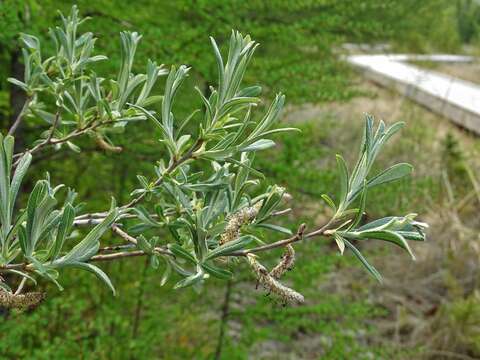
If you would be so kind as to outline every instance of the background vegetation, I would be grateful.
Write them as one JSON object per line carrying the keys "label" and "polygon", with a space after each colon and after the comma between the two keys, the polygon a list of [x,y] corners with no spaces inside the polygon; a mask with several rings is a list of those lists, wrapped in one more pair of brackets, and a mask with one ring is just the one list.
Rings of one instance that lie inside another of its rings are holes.
{"label": "background vegetation", "polygon": [[[215,65],[207,36],[214,35],[223,45],[234,27],[262,43],[245,82],[285,92],[290,106],[284,120],[302,129],[302,135],[290,134],[279,139],[281,145],[258,159],[263,171],[277,183],[285,185],[296,201],[290,224],[305,218],[320,224],[327,210],[321,205],[320,194],[335,189],[334,153],[349,153],[351,142],[356,143],[364,110],[383,117],[389,123],[399,119],[407,121],[406,133],[383,156],[380,162],[409,161],[417,168],[413,178],[375,192],[371,199],[371,215],[418,210],[440,228],[430,236],[435,245],[416,249],[420,253],[417,267],[405,260],[390,261],[389,253],[381,247],[377,263],[386,270],[391,283],[379,289],[350,257],[339,257],[331,243],[302,245],[296,270],[292,275],[294,286],[308,298],[305,307],[283,308],[251,289],[248,271],[225,287],[223,283],[209,284],[201,295],[192,290],[176,291],[160,286],[160,274],[138,259],[106,265],[119,293],[115,299],[101,284],[93,283],[89,275],[67,274],[63,293],[48,285],[48,299],[35,311],[24,313],[5,313],[0,325],[0,358],[68,359],[73,358],[103,359],[198,358],[288,358],[361,359],[415,356],[438,358],[456,353],[474,358],[480,356],[478,277],[478,224],[473,215],[478,206],[475,172],[479,141],[396,95],[367,84],[340,60],[344,43],[386,43],[401,51],[463,51],[465,42],[474,47],[478,40],[479,10],[474,1],[423,0],[393,0],[337,1],[333,0],[277,1],[145,1],[76,1],[83,15],[93,16],[89,26],[99,38],[97,48],[109,53],[110,61],[101,64],[98,72],[115,73],[119,62],[119,30],[139,31],[144,36],[138,49],[137,66],[150,58],[167,65],[184,63],[194,67],[186,88],[201,80],[206,90],[214,77]],[[150,164],[159,158],[152,141],[150,124],[144,122],[125,135],[115,136],[115,143],[125,148],[122,154],[105,153],[89,138],[80,143],[83,152],[77,156],[67,152],[49,153],[34,165],[38,176],[48,169],[55,182],[70,183],[89,204],[92,211],[99,210],[112,194],[122,204],[137,181],[134,174],[151,172]],[[74,1],[6,0],[0,3],[0,125],[6,130],[23,103],[22,95],[6,83],[7,76],[20,77],[23,70],[17,41],[19,32],[33,33],[47,39],[47,29],[59,21],[57,9],[67,13]],[[30,142],[42,126],[34,122],[20,129],[20,147]],[[183,106],[199,100],[185,96],[176,105],[181,115]],[[416,288],[423,291],[414,296],[408,292]],[[463,200],[464,207],[451,206]]]}

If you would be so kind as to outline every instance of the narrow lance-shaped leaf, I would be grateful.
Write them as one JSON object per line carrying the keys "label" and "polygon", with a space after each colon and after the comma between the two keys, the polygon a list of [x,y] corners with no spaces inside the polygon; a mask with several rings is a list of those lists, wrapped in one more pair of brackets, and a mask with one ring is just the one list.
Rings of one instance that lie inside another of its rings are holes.
{"label": "narrow lance-shaped leaf", "polygon": [[380,274],[372,265],[368,263],[368,262],[363,256],[359,250],[345,238],[343,238],[343,241],[347,248],[348,247],[364,266],[380,283],[383,282],[382,276]]}
{"label": "narrow lance-shaped leaf", "polygon": [[80,262],[74,262],[67,265],[68,267],[72,267],[77,268],[91,272],[97,276],[97,278],[107,285],[114,295],[116,295],[116,292],[114,287],[110,279],[106,273],[101,269],[93,264]]}
{"label": "narrow lance-shaped leaf", "polygon": [[14,175],[12,179],[10,191],[10,211],[14,210],[13,209],[18,192],[23,179],[30,165],[32,159],[32,155],[27,152],[20,160],[16,168]]}
{"label": "narrow lance-shaped leaf", "polygon": [[339,211],[345,210],[344,209],[346,205],[347,207],[346,201],[347,199],[349,179],[348,178],[348,172],[347,167],[345,161],[341,155],[337,155],[336,157],[337,161],[337,165],[339,174],[340,185],[339,206]]}
{"label": "narrow lance-shaped leaf", "polygon": [[59,227],[58,229],[56,238],[52,252],[52,258],[55,259],[57,258],[64,244],[66,238],[70,232],[73,225],[74,220],[75,216],[75,210],[72,205],[68,203],[65,207],[61,218]]}
{"label": "narrow lance-shaped leaf", "polygon": [[397,180],[408,175],[412,172],[413,168],[410,164],[404,163],[399,163],[385,170],[373,178],[368,181],[368,187],[372,187]]}
{"label": "narrow lance-shaped leaf", "polygon": [[113,199],[112,202],[111,209],[103,221],[91,230],[83,240],[79,243],[69,252],[64,256],[54,261],[52,265],[59,266],[64,266],[76,262],[84,262],[90,258],[98,251],[99,243],[99,239],[114,222],[118,215],[118,210],[115,206],[115,202]]}

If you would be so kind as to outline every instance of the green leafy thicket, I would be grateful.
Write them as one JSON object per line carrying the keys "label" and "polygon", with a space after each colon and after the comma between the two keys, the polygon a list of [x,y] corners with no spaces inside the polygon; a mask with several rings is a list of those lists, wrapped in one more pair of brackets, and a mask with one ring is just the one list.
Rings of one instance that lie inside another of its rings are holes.
{"label": "green leafy thicket", "polygon": [[[62,277],[62,284],[67,290],[60,294],[53,288],[49,288],[49,296],[42,305],[32,313],[12,315],[12,321],[3,322],[5,333],[0,351],[6,358],[25,357],[59,359],[78,356],[89,358],[130,358],[133,353],[138,358],[213,358],[217,345],[224,291],[224,283],[217,279],[209,283],[201,294],[190,291],[172,292],[172,284],[159,287],[160,272],[148,267],[143,281],[138,276],[138,269],[144,268],[146,261],[133,259],[128,262],[113,263],[103,267],[116,286],[118,296],[114,298],[87,274],[68,272]],[[316,355],[332,359],[344,356],[348,358],[363,358],[392,355],[392,349],[365,344],[361,337],[376,333],[375,327],[369,323],[373,318],[386,316],[384,311],[367,303],[367,288],[363,282],[356,287],[357,299],[344,296],[340,297],[321,287],[322,282],[328,283],[330,274],[347,269],[353,274],[361,271],[353,257],[336,255],[329,241],[305,243],[298,250],[298,262],[294,271],[289,274],[290,284],[309,299],[303,310],[276,306],[260,292],[255,293],[248,269],[244,269],[233,283],[230,321],[242,324],[240,329],[232,323],[225,340],[222,358],[234,358],[243,359],[256,354],[254,347],[264,342],[269,345],[274,338],[279,347],[270,353],[274,358],[278,351],[309,354],[319,348],[303,348],[299,334],[309,337],[317,335],[324,352]],[[268,150],[265,157],[273,157],[274,161],[259,160],[259,167],[266,171],[270,179],[281,184],[294,178],[300,179],[298,185],[291,188],[292,195],[301,205],[295,207],[305,222],[325,212],[324,208],[309,210],[311,201],[321,202],[320,195],[334,184],[337,176],[334,149],[322,139],[332,134],[322,122],[297,125],[302,131],[302,137],[292,133],[279,143],[283,149],[286,145],[297,150],[284,157],[279,152]],[[415,178],[413,185],[385,186],[373,196],[370,208],[375,214],[395,211],[399,205],[392,200],[402,190],[409,203],[419,200],[415,207],[421,206],[421,189],[427,179]],[[310,163],[295,176],[290,176],[276,170],[287,168],[293,164],[305,163],[310,159],[332,159],[328,165]],[[132,335],[139,291],[144,286],[139,329],[136,336]],[[306,195],[302,189],[302,180],[316,178],[320,189],[317,194]],[[273,263],[278,259],[275,253],[266,263]],[[13,320],[18,325],[10,329]],[[401,211],[411,210],[410,205]]]}
{"label": "green leafy thicket", "polygon": [[[117,260],[133,256],[147,256],[155,270],[164,262],[163,284],[169,280],[172,272],[181,276],[174,289],[195,286],[198,290],[210,276],[228,281],[233,278],[238,258],[244,258],[251,267],[260,285],[286,303],[304,303],[303,295],[280,283],[280,278],[295,262],[293,243],[320,236],[334,238],[342,254],[348,248],[377,280],[382,281],[380,274],[364,257],[352,241],[374,239],[394,243],[414,257],[407,240],[424,241],[426,224],[415,221],[416,214],[384,217],[363,225],[367,194],[372,188],[401,179],[411,173],[413,167],[406,163],[398,163],[372,175],[374,163],[384,146],[405,124],[398,122],[390,126],[367,115],[358,159],[350,171],[342,155],[336,155],[339,181],[339,194],[334,201],[327,193],[320,196],[333,211],[330,219],[316,230],[306,232],[306,224],[300,225],[294,236],[292,230],[272,223],[284,199],[285,189],[274,184],[265,188],[263,174],[254,168],[255,153],[276,146],[271,136],[297,129],[276,126],[286,98],[279,92],[263,115],[258,116],[254,110],[260,102],[261,86],[243,86],[244,77],[258,44],[237,31],[232,31],[226,56],[222,54],[214,38],[209,38],[217,65],[217,82],[206,94],[196,87],[204,109],[191,109],[191,114],[181,122],[173,106],[190,69],[185,64],[167,71],[149,59],[145,75],[133,73],[132,68],[140,34],[126,31],[121,33],[121,61],[116,78],[103,78],[93,70],[94,65],[109,58],[93,52],[96,39],[91,32],[80,32],[85,19],[80,18],[77,6],[73,6],[68,16],[61,15],[62,24],[48,30],[55,47],[54,55],[46,58],[42,50],[42,41],[33,35],[21,34],[25,70],[22,79],[8,78],[9,82],[25,91],[26,97],[22,110],[10,128],[6,137],[0,136],[1,255],[0,271],[24,277],[15,292],[9,281],[1,279],[5,307],[24,308],[26,299],[37,293],[20,294],[27,279],[35,283],[38,276],[51,281],[61,289],[61,270],[72,267],[92,272],[115,292],[108,275],[92,262]],[[162,154],[154,167],[155,177],[136,174],[140,185],[131,192],[127,203],[117,206],[114,197],[109,210],[86,213],[74,203],[75,193],[69,189],[64,205],[57,209],[57,192],[63,186],[51,187],[49,178],[37,181],[24,207],[17,200],[19,189],[33,159],[51,146],[56,151],[82,152],[76,139],[87,136],[95,139],[100,147],[110,152],[122,151],[107,136],[111,133],[129,133],[136,122],[148,121],[158,129]],[[21,124],[43,120],[49,127],[26,150],[15,153],[14,138]],[[286,249],[282,261],[269,272],[257,259],[257,254],[280,247]],[[111,248],[100,247],[100,239],[109,228],[126,242]],[[65,241],[76,236],[72,226],[94,226],[79,242],[64,249]],[[158,78],[168,73],[163,96],[152,93]],[[275,242],[265,241],[269,229],[291,237]],[[148,110],[159,101],[161,111]]]}
{"label": "green leafy thicket", "polygon": [[[373,41],[390,39],[408,28],[413,4],[405,2],[318,2],[280,2],[269,8],[262,2],[237,3],[233,2],[153,2],[78,2],[84,15],[96,16],[88,23],[96,34],[103,34],[95,48],[105,50],[112,61],[97,64],[97,72],[114,75],[121,61],[115,52],[120,42],[118,32],[125,28],[141,32],[144,36],[139,45],[133,71],[143,71],[146,57],[168,64],[185,62],[194,67],[191,78],[185,82],[185,87],[192,88],[192,80],[200,81],[204,91],[215,76],[216,67],[207,38],[208,34],[215,35],[221,45],[232,26],[251,34],[262,43],[252,70],[246,77],[247,84],[265,83],[267,93],[274,89],[284,89],[292,102],[344,99],[355,93],[349,86],[350,76],[348,70],[333,55],[333,49],[344,41]],[[62,358],[82,355],[93,358],[121,358],[132,352],[138,357],[210,357],[216,345],[216,322],[195,314],[197,305],[206,310],[220,306],[220,287],[209,285],[206,297],[189,292],[179,295],[169,295],[157,285],[159,274],[153,270],[146,270],[144,277],[132,276],[131,271],[143,266],[142,260],[105,266],[105,270],[112,275],[113,283],[122,284],[119,290],[122,301],[114,301],[97,285],[91,285],[91,279],[74,271],[67,272],[62,283],[65,287],[79,287],[79,291],[71,292],[62,301],[50,300],[34,314],[15,315],[13,321],[24,324],[3,332],[2,353],[7,357]],[[61,152],[49,154],[48,161],[33,162],[35,173],[48,169],[55,180],[70,184],[78,190],[80,198],[89,200],[87,209],[99,211],[112,194],[125,204],[129,191],[138,184],[132,174],[143,173],[154,175],[149,164],[160,156],[156,141],[151,141],[151,124],[141,123],[128,136],[112,134],[114,145],[125,147],[122,154],[104,153],[96,140],[86,139],[78,143],[84,153],[76,157]],[[15,41],[18,30],[36,34],[42,39],[47,38],[46,29],[58,15],[54,11],[57,7],[70,8],[70,3],[4,1],[1,6],[2,26],[9,30],[2,33],[2,63],[3,79],[13,74],[8,70],[15,66]],[[286,149],[288,155],[277,163],[261,162],[267,174],[273,173],[272,182],[292,182],[293,165],[306,161],[304,152]],[[316,143],[314,134],[294,140],[285,139],[284,147],[310,150]],[[184,104],[201,106],[200,100],[180,93],[176,106],[180,115],[187,114]],[[370,308],[364,304],[356,304],[345,314],[349,326]],[[338,299],[327,299],[321,304],[307,311],[328,315],[332,307],[342,306]],[[22,129],[22,142],[29,144],[33,138],[31,129],[45,126],[38,120]],[[241,341],[245,352],[236,353],[242,358],[252,342],[254,323]],[[304,171],[315,195],[326,192],[315,186],[316,172]],[[137,308],[144,310],[141,335],[134,333]],[[327,170],[322,187],[331,189],[337,174]],[[296,277],[294,283],[299,291],[308,291],[309,284]],[[328,147],[319,147],[311,156],[333,155]],[[346,334],[344,349],[356,345],[356,337]],[[316,328],[337,337],[340,329],[330,327]],[[5,82],[2,86],[3,100],[8,103],[10,89]],[[12,113],[11,108],[3,103],[4,119]],[[304,269],[315,274],[314,260]],[[138,303],[138,294],[147,299],[146,307]],[[28,177],[25,182],[26,189],[34,187]],[[53,45],[45,45],[45,53],[53,51]],[[323,267],[317,271],[323,274],[333,269]],[[323,247],[312,247],[312,251],[326,251]],[[293,322],[297,315],[292,311],[290,317]],[[25,345],[17,347],[19,337]],[[3,322],[7,330],[12,322]],[[322,132],[322,127],[314,129],[316,133]],[[225,354],[235,354],[234,348]],[[49,293],[54,294],[56,290],[49,288]],[[333,258],[325,256],[326,263]]]}

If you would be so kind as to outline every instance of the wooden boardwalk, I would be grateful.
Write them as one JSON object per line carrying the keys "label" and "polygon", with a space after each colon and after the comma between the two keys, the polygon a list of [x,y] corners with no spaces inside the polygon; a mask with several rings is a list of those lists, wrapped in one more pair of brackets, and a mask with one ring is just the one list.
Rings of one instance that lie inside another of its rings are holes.
{"label": "wooden boardwalk", "polygon": [[450,119],[457,124],[470,130],[480,135],[480,85],[434,71],[420,68],[405,61],[412,60],[424,60],[444,62],[471,62],[472,58],[463,56],[447,55],[413,55],[352,55],[347,57],[347,61],[362,71],[366,77],[383,86],[395,89],[404,95],[437,113]]}

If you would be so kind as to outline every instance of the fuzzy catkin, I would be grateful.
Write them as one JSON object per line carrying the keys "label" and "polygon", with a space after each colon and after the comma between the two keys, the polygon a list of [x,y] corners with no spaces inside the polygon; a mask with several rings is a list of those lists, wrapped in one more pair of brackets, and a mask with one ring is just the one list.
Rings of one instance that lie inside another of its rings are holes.
{"label": "fuzzy catkin", "polygon": [[263,203],[259,202],[253,206],[242,209],[235,213],[230,216],[224,231],[220,238],[219,244],[222,245],[228,242],[232,241],[236,239],[240,236],[240,230],[242,226],[250,223],[254,220],[258,213]]}
{"label": "fuzzy catkin", "polygon": [[23,294],[14,294],[4,291],[0,290],[0,306],[7,308],[23,309],[30,308],[37,306],[40,302],[44,300],[45,296],[45,293],[37,292],[31,292]]}
{"label": "fuzzy catkin", "polygon": [[280,279],[283,274],[287,271],[292,269],[294,265],[295,261],[295,252],[293,246],[289,244],[285,246],[285,250],[280,262],[270,271],[270,276],[277,280]]}
{"label": "fuzzy catkin", "polygon": [[276,295],[280,298],[287,303],[304,303],[304,296],[292,289],[282,284],[270,275],[265,267],[258,262],[254,254],[247,254],[247,260],[249,264],[256,276],[259,283],[268,291]]}

